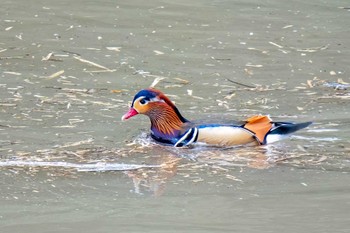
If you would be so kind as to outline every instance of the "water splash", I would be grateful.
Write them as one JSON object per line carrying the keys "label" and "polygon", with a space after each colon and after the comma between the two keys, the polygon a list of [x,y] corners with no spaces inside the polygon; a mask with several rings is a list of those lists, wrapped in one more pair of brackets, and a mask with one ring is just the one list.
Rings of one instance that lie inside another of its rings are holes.
{"label": "water splash", "polygon": [[152,139],[148,133],[144,132],[143,132],[137,136],[136,137],[133,141],[133,142],[128,145],[139,145],[143,147],[149,147],[153,145],[157,145],[156,144]]}
{"label": "water splash", "polygon": [[144,168],[160,168],[162,165],[152,165],[134,164],[114,163],[110,163],[100,162],[92,164],[88,163],[74,163],[54,161],[50,162],[51,161],[23,161],[17,160],[19,161],[0,161],[0,167],[41,167],[58,168],[56,167],[63,168],[75,169],[78,171],[83,172],[92,172],[115,171],[125,171],[136,170]]}
{"label": "water splash", "polygon": [[319,141],[330,142],[339,141],[340,139],[336,137],[308,137],[296,135],[295,135],[290,136],[295,139],[303,140],[308,141]]}

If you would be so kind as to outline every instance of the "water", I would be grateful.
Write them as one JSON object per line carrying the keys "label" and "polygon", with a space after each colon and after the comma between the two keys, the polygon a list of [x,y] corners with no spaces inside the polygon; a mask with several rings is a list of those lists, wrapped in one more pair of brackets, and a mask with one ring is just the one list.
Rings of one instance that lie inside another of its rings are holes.
{"label": "water", "polygon": [[[84,1],[32,2],[19,1],[3,1],[1,10],[0,75],[0,224],[1,232],[279,232],[349,232],[349,190],[350,152],[349,89],[324,85],[331,82],[346,87],[350,81],[348,61],[349,53],[349,13],[347,1],[213,1]],[[135,93],[140,89],[149,86],[157,78],[161,81],[156,85],[173,99],[186,118],[207,121],[240,120],[258,113],[269,114],[275,120],[314,121],[313,125],[287,140],[263,147],[211,148],[197,148],[177,149],[155,145],[147,136],[149,122],[146,117],[138,116],[125,122],[120,121]]]}

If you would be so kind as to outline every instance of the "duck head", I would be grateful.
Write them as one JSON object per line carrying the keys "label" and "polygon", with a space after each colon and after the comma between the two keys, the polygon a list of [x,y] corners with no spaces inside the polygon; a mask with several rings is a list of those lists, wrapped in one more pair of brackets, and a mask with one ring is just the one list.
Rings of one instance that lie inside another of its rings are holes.
{"label": "duck head", "polygon": [[139,91],[135,96],[133,100],[130,108],[128,112],[123,115],[122,120],[126,120],[134,116],[139,114],[143,114],[149,117],[151,122],[151,127],[152,135],[156,137],[165,138],[170,138],[178,136],[181,132],[185,123],[188,122],[180,113],[179,111],[169,98],[160,91],[152,88]]}

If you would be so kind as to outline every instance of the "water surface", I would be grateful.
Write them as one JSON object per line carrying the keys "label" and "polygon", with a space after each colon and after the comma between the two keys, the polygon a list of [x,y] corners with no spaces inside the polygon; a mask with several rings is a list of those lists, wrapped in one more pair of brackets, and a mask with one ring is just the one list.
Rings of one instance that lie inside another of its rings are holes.
{"label": "water surface", "polygon": [[[350,135],[349,102],[349,13],[347,1],[198,1],[32,1],[6,1],[2,3],[0,18],[0,171],[0,222],[1,232],[277,232],[349,232]],[[156,87],[168,94],[186,118],[205,121],[241,120],[258,113],[267,114],[279,121],[314,121],[313,125],[287,140],[264,147],[212,148],[196,148],[174,149],[153,144],[147,136],[150,121],[145,117],[133,118],[126,122],[120,121],[135,93],[140,89],[150,86],[155,79],[160,80]]]}

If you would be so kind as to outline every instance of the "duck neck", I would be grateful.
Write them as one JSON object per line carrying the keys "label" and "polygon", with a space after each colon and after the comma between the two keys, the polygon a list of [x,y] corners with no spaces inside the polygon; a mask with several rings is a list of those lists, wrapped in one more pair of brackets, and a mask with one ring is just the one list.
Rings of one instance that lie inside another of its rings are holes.
{"label": "duck neck", "polygon": [[168,139],[175,138],[180,135],[185,123],[188,122],[185,118],[183,118],[177,109],[175,111],[171,106],[165,105],[161,105],[161,106],[153,108],[152,109],[148,114],[150,118],[151,122],[151,129],[154,136],[164,139]]}

